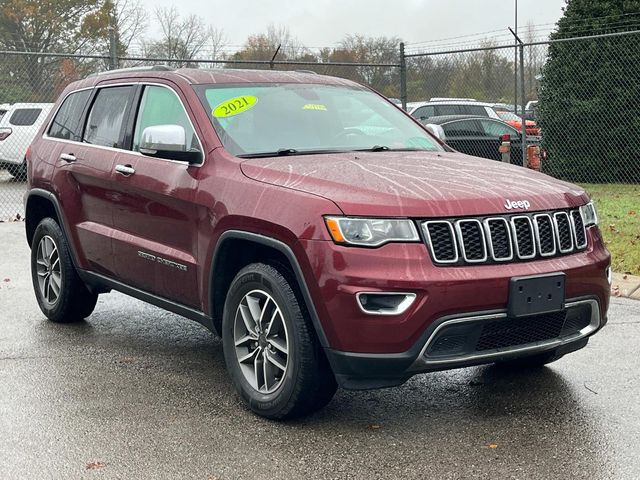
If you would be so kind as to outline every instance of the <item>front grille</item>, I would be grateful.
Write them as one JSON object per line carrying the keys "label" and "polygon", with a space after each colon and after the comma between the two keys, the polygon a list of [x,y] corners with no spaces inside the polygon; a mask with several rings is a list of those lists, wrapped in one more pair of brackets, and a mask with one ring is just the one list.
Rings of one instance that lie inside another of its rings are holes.
{"label": "front grille", "polygon": [[590,325],[593,305],[585,303],[570,306],[561,311],[515,318],[505,316],[495,319],[479,318],[475,320],[464,322],[456,321],[439,329],[426,348],[424,355],[428,359],[439,359],[502,352],[512,349],[538,343],[573,337],[586,334],[584,329]]}
{"label": "front grille", "polygon": [[559,336],[565,320],[566,312],[562,311],[553,313],[493,322],[489,323],[483,327],[475,349],[477,351],[482,351],[523,345],[540,341],[553,339]]}
{"label": "front grille", "polygon": [[423,222],[422,227],[427,245],[436,264],[456,265],[529,260],[540,258],[548,258],[572,253],[585,249],[587,244],[585,227],[579,209],[574,210],[498,216],[497,217],[432,220]]}

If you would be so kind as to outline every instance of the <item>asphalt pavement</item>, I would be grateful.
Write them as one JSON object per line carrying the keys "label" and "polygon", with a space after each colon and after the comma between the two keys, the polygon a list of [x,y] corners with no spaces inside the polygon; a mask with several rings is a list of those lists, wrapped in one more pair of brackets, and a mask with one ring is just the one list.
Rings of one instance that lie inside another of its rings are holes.
{"label": "asphalt pavement", "polygon": [[0,223],[0,479],[333,479],[630,479],[640,479],[640,300],[613,298],[608,325],[581,350],[543,369],[527,372],[487,366],[417,376],[399,388],[365,392],[340,391],[326,409],[306,419],[283,423],[264,420],[248,412],[238,400],[225,373],[221,342],[198,324],[116,293],[101,296],[95,312],[85,323],[59,326],[45,320],[34,300],[29,272],[29,252],[23,235],[24,223]]}

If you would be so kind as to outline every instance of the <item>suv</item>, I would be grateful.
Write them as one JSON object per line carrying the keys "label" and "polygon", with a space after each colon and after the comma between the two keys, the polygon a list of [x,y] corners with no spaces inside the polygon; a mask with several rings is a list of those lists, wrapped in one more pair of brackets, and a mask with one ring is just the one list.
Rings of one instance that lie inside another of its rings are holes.
{"label": "suv", "polygon": [[26,195],[26,236],[31,249],[31,269],[36,298],[46,317],[55,322],[77,321],[91,315],[99,295],[115,289],[197,321],[221,336],[227,369],[235,387],[250,409],[266,417],[278,419],[304,415],[328,404],[338,386],[354,390],[398,386],[417,373],[495,362],[526,366],[546,364],[586,345],[589,337],[605,324],[609,298],[609,257],[596,224],[595,212],[584,189],[523,168],[456,153],[429,133],[425,127],[378,94],[349,80],[301,72],[153,68],[99,74],[69,85],[27,153],[29,189]]}
{"label": "suv", "polygon": [[458,115],[482,116],[501,120],[491,104],[487,103],[479,102],[474,99],[437,98],[433,98],[427,102],[414,102],[407,104],[407,112],[412,116],[422,122],[424,122],[434,117]]}
{"label": "suv", "polygon": [[5,168],[12,176],[24,181],[25,169],[25,152],[47,117],[53,105],[49,103],[17,103],[12,105],[0,105],[0,168]]}

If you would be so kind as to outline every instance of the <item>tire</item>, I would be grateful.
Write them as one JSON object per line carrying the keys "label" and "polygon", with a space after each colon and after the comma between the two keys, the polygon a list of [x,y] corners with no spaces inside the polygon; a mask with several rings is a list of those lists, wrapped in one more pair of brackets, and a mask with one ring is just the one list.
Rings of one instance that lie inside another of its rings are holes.
{"label": "tire", "polygon": [[[318,341],[307,313],[295,293],[295,282],[286,280],[293,277],[285,268],[255,263],[243,268],[232,281],[225,302],[222,326],[222,333],[225,362],[234,387],[250,410],[263,417],[280,420],[304,416],[320,409],[330,402],[337,388],[334,376]],[[253,318],[264,319],[257,322]]]}
{"label": "tire", "polygon": [[98,295],[90,291],[79,277],[72,263],[67,242],[59,225],[51,218],[45,218],[38,225],[33,236],[31,255],[31,265],[32,281],[37,301],[41,310],[50,321],[58,323],[67,323],[79,321],[89,316],[94,309],[97,302]]}
{"label": "tire", "polygon": [[552,351],[512,360],[497,362],[497,365],[508,368],[527,369],[533,369],[540,368],[548,364],[558,360],[565,355],[558,354],[554,349]]}

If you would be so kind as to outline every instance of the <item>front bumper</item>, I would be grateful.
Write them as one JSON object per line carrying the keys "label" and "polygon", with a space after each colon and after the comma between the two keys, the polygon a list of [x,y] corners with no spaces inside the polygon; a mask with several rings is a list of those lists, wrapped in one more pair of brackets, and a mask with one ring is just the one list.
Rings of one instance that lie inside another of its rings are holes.
{"label": "front bumper", "polygon": [[[610,258],[597,228],[588,228],[588,247],[584,251],[566,256],[524,262],[486,265],[439,267],[434,266],[423,243],[391,244],[375,249],[342,247],[326,241],[302,241],[312,270],[310,275],[317,283],[308,285],[328,344],[326,351],[335,373],[342,385],[354,388],[371,388],[401,383],[415,373],[490,362],[556,348],[579,348],[586,343],[586,339],[605,323],[609,301],[610,287],[607,277]],[[567,301],[592,300],[598,319],[598,326],[579,338],[568,338],[559,343],[538,345],[526,350],[494,352],[493,356],[467,357],[440,362],[424,361],[420,354],[430,336],[442,322],[452,319],[504,314],[507,308],[510,278],[518,276],[533,276],[562,271],[565,275],[565,297]],[[401,314],[388,316],[368,315],[359,308],[355,298],[359,292],[408,292],[416,295],[413,305]],[[357,377],[366,379],[367,387],[355,387]]]}
{"label": "front bumper", "polygon": [[[585,347],[589,337],[605,325],[607,319],[600,316],[600,307],[595,297],[568,300],[563,312],[515,320],[508,318],[506,310],[481,312],[469,315],[444,317],[435,322],[424,333],[422,337],[409,351],[398,354],[361,354],[327,350],[327,355],[337,380],[344,389],[365,389],[389,387],[401,384],[415,374],[510,360],[555,350],[560,356]],[[546,319],[553,316],[559,317],[557,332],[551,332],[552,327]],[[531,328],[518,328],[515,323],[522,324],[531,321]],[[542,329],[534,326],[535,321],[545,324]],[[486,329],[494,332],[484,333]],[[496,332],[495,325],[500,325]]]}

